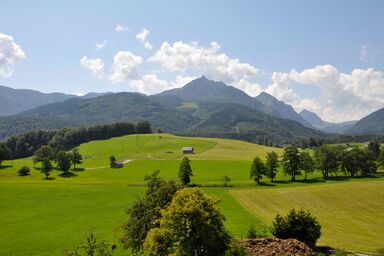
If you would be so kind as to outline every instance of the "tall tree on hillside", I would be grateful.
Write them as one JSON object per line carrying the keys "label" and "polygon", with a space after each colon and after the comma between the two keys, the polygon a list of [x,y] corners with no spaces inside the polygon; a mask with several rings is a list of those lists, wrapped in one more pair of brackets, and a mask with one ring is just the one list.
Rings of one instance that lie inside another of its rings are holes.
{"label": "tall tree on hillside", "polygon": [[73,164],[73,168],[76,169],[76,164],[81,164],[82,162],[82,155],[80,153],[78,148],[75,148],[70,152],[71,162]]}
{"label": "tall tree on hillside", "polygon": [[278,166],[279,164],[278,156],[276,152],[272,151],[267,153],[267,157],[265,166],[266,168],[266,175],[271,181],[272,182],[276,175]]}
{"label": "tall tree on hillside", "polygon": [[291,181],[295,181],[297,175],[301,175],[300,166],[300,156],[299,151],[296,147],[292,146],[284,149],[283,160],[282,158],[283,170],[285,175],[290,175],[291,177]]}
{"label": "tall tree on hillside", "polygon": [[182,161],[179,167],[179,171],[178,175],[183,184],[184,185],[188,185],[190,182],[190,176],[193,176],[192,171],[190,164],[190,161],[188,157],[183,157]]}
{"label": "tall tree on hillside", "polygon": [[71,164],[71,157],[68,152],[63,151],[59,151],[56,155],[56,161],[58,169],[63,172],[64,175],[67,175],[69,171]]}
{"label": "tall tree on hillside", "polygon": [[34,159],[33,157],[34,164],[40,162],[41,162],[45,159],[53,160],[54,156],[54,151],[50,146],[46,145],[45,145],[41,147],[36,151],[34,153]]}
{"label": "tall tree on hillside", "polygon": [[42,165],[41,172],[45,174],[45,178],[48,179],[49,176],[51,171],[53,170],[53,165],[52,167],[51,159],[47,157],[47,158],[42,159]]}
{"label": "tall tree on hillside", "polygon": [[380,147],[380,143],[376,142],[378,141],[373,140],[371,141],[370,141],[367,148],[368,148],[368,149],[372,154],[371,153],[372,157],[372,160],[377,160],[378,156],[379,156],[381,151]]}
{"label": "tall tree on hillside", "polygon": [[262,177],[262,176],[266,174],[266,168],[263,162],[259,157],[255,157],[252,164],[250,171],[250,179],[252,179],[258,184],[260,184],[260,180]]}
{"label": "tall tree on hillside", "polygon": [[338,169],[339,165],[339,160],[338,155],[339,157],[338,151],[340,151],[337,147],[328,145],[323,145],[315,149],[314,157],[317,168],[321,170],[324,178],[327,178],[334,173],[337,174]]}
{"label": "tall tree on hillside", "polygon": [[308,152],[303,151],[303,152],[300,153],[300,168],[303,172],[304,171],[305,178],[303,179],[307,180],[307,176],[309,173],[313,173],[313,172],[315,168],[315,164],[314,160]]}
{"label": "tall tree on hillside", "polygon": [[150,123],[148,121],[145,121],[138,123],[136,127],[136,132],[139,134],[147,134],[152,133],[152,129]]}
{"label": "tall tree on hillside", "polygon": [[8,160],[9,158],[9,151],[5,144],[1,143],[0,144],[0,167],[1,165],[4,160]]}

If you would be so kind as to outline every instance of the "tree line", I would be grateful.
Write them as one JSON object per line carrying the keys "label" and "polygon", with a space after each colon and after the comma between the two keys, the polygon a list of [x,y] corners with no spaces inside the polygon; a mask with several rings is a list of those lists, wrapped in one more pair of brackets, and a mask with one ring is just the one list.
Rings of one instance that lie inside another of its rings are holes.
{"label": "tree line", "polygon": [[43,146],[48,144],[56,152],[63,150],[68,150],[77,146],[83,143],[95,140],[109,139],[109,138],[137,133],[140,134],[152,133],[151,124],[146,121],[135,124],[127,122],[119,122],[110,124],[100,125],[83,128],[67,128],[56,130],[47,131],[43,130],[37,131],[33,131],[20,135],[11,137],[4,142],[0,143],[0,166],[2,161],[27,157],[32,156],[34,152]]}
{"label": "tree line", "polygon": [[314,152],[312,156],[308,151],[300,150],[296,147],[292,146],[285,148],[280,160],[276,152],[268,152],[265,162],[259,157],[254,158],[250,171],[250,179],[252,179],[259,184],[264,175],[273,182],[280,165],[284,174],[291,177],[291,181],[296,181],[297,176],[305,175],[304,180],[306,180],[308,175],[316,171],[320,171],[325,179],[337,176],[341,174],[352,177],[359,176],[366,176],[376,172],[379,165],[384,165],[384,148],[382,149],[377,141],[370,141],[366,148],[352,147],[337,145],[322,145],[314,148]]}

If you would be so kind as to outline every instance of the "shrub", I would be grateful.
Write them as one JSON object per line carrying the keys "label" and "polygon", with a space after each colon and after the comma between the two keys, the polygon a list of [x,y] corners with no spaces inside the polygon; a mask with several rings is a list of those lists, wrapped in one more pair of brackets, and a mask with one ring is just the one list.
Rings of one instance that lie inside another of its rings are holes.
{"label": "shrub", "polygon": [[122,239],[126,247],[129,247],[136,252],[142,250],[142,244],[147,235],[148,231],[151,229],[159,226],[158,220],[161,216],[161,210],[168,206],[177,190],[181,188],[181,184],[174,180],[169,180],[167,181],[158,177],[159,171],[155,170],[152,175],[148,176],[145,178],[148,182],[145,197],[139,199],[128,209],[127,214],[129,214],[129,218],[124,225],[124,234]]}
{"label": "shrub", "polygon": [[247,256],[247,254],[244,248],[236,243],[237,242],[233,240],[230,244],[229,247],[225,253],[225,256]]}
{"label": "shrub", "polygon": [[256,228],[254,224],[251,224],[248,228],[246,237],[249,239],[253,238],[257,238],[258,236],[258,234]]}
{"label": "shrub", "polygon": [[144,248],[149,256],[160,256],[171,255],[190,256],[194,255],[217,256],[224,256],[230,247],[231,242],[231,238],[224,226],[224,216],[221,214],[217,200],[204,194],[199,188],[185,188],[177,192],[173,198],[171,203],[166,209],[162,211],[162,216],[160,220],[160,226],[150,230],[144,242]]}
{"label": "shrub", "polygon": [[24,167],[21,167],[18,171],[19,176],[26,176],[30,174],[30,168],[26,166],[22,166]]}
{"label": "shrub", "polygon": [[104,240],[99,241],[95,236],[93,232],[90,232],[87,237],[85,241],[80,243],[81,244],[74,249],[70,250],[66,250],[63,252],[63,256],[112,256],[116,248],[116,245]]}
{"label": "shrub", "polygon": [[272,234],[278,238],[286,239],[291,238],[296,239],[305,243],[310,247],[314,247],[321,234],[321,227],[319,223],[315,217],[308,211],[301,210],[297,211],[294,209],[292,209],[285,218],[278,214],[273,222]]}
{"label": "shrub", "polygon": [[228,176],[224,176],[222,177],[223,183],[223,184],[225,187],[229,186],[230,181],[230,177]]}

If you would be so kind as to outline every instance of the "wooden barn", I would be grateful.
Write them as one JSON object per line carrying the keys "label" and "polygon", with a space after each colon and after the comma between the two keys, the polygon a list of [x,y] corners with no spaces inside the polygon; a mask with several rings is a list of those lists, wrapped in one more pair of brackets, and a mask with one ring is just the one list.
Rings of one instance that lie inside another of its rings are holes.
{"label": "wooden barn", "polygon": [[182,153],[185,154],[194,154],[194,148],[192,147],[183,147],[182,149]]}

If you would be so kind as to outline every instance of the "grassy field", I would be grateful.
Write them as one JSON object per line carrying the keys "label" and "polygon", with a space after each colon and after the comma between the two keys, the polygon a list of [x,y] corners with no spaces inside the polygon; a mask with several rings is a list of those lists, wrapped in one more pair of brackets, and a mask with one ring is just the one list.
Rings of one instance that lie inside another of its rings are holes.
{"label": "grassy field", "polygon": [[374,181],[368,182],[362,181],[319,186],[289,188],[281,188],[270,190],[231,190],[230,193],[246,208],[253,214],[257,216],[267,223],[271,223],[277,212],[285,215],[292,208],[300,209],[301,208],[311,211],[318,219],[322,226],[322,236],[318,244],[332,246],[349,250],[373,252],[380,248],[384,248],[384,180]]}
{"label": "grassy field", "polygon": [[[208,138],[186,138],[166,134],[132,135],[101,141],[93,141],[80,146],[80,151],[85,158],[84,163],[80,166],[86,170],[73,172],[73,176],[68,178],[61,177],[58,171],[51,173],[52,180],[45,180],[40,172],[31,168],[31,175],[24,177],[17,176],[16,172],[23,164],[32,167],[32,158],[27,158],[14,161],[13,166],[0,169],[0,245],[0,255],[60,255],[63,249],[75,246],[83,239],[86,233],[93,229],[100,237],[117,242],[121,232],[121,224],[127,218],[125,211],[133,201],[145,192],[144,176],[151,174],[154,169],[160,169],[160,176],[168,179],[176,177],[181,157],[181,146],[194,146],[196,154],[190,155],[193,172],[192,183],[201,185],[208,194],[216,196],[221,200],[222,210],[227,219],[226,226],[236,237],[244,237],[250,224],[254,223],[260,231],[271,224],[271,218],[278,212],[283,213],[292,207],[301,206],[299,199],[294,200],[296,195],[304,200],[306,208],[314,211],[324,226],[324,236],[320,242],[324,245],[330,245],[341,248],[365,251],[372,251],[382,246],[380,236],[384,235],[383,222],[379,222],[383,217],[380,213],[383,202],[380,186],[384,189],[384,183],[379,179],[344,179],[329,181],[322,180],[319,174],[314,174],[309,181],[289,182],[289,177],[278,174],[276,183],[272,184],[263,178],[264,186],[257,186],[249,178],[249,170],[252,159],[256,156],[265,157],[266,153],[273,150],[281,154],[282,150],[239,141]],[[110,155],[114,155],[120,160],[133,160],[120,169],[112,169],[108,168]],[[349,242],[342,239],[341,224],[352,228],[345,230],[349,236],[359,242]],[[223,187],[222,177],[226,175],[231,178],[230,187]],[[367,228],[372,227],[372,221],[378,218],[378,227],[368,235]],[[364,193],[352,189],[365,186]],[[363,218],[367,219],[367,226],[361,227]],[[327,210],[317,212],[318,205]],[[319,196],[323,200],[319,204],[316,200]],[[9,166],[12,162],[4,162],[4,166]],[[329,223],[322,221],[330,216]],[[337,216],[349,216],[344,219]],[[368,212],[364,207],[371,207]],[[328,211],[330,215],[322,215]],[[348,214],[353,212],[352,218]],[[357,216],[360,211],[362,216]],[[345,204],[336,203],[341,201]]]}

